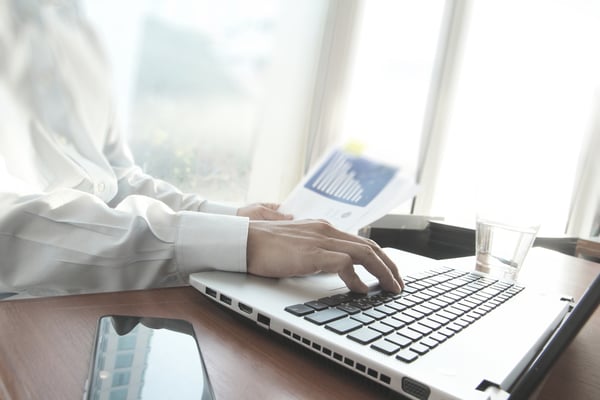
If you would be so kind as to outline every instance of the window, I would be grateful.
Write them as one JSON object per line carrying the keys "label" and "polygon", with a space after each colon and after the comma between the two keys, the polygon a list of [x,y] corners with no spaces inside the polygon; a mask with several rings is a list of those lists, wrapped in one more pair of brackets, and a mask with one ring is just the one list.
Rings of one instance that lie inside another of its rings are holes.
{"label": "window", "polygon": [[[375,157],[409,169],[416,174],[423,122],[442,22],[445,0],[435,0],[424,2],[400,2],[393,0],[372,0],[363,2],[357,30],[355,54],[351,63],[347,102],[340,130],[342,141],[357,141],[366,147],[366,151]],[[401,204],[396,212],[410,213],[411,203]]]}
{"label": "window", "polygon": [[[278,201],[281,194],[280,186],[287,177],[272,176],[282,170],[302,171],[302,153],[299,149],[306,133],[304,124],[311,91],[315,63],[328,4],[322,1],[257,0],[248,2],[242,0],[198,1],[169,0],[120,2],[114,1],[87,1],[85,9],[107,48],[115,74],[115,90],[118,96],[122,123],[130,134],[129,141],[137,163],[149,174],[168,181],[185,191],[196,192],[209,199],[239,203],[251,201],[249,191],[256,193],[257,200]],[[268,165],[257,159],[265,154],[281,155],[280,159],[271,158]],[[295,180],[286,184],[291,188]]]}
{"label": "window", "polygon": [[131,350],[135,349],[137,341],[137,336],[135,335],[125,335],[127,336],[123,336],[119,337],[117,347],[119,351],[126,350]]}
{"label": "window", "polygon": [[130,381],[130,375],[131,375],[130,371],[116,371],[113,373],[112,386],[114,387],[126,385],[128,385]]}
{"label": "window", "polygon": [[597,181],[600,126],[600,56],[595,43],[600,34],[600,4],[583,0],[543,0],[489,2],[430,0],[423,2],[400,2],[392,0],[292,0],[154,1],[85,1],[87,13],[100,32],[114,64],[117,97],[122,100],[120,113],[138,163],[151,174],[211,199],[239,203],[283,200],[309,166],[334,140],[360,140],[377,156],[415,169],[422,188],[413,205],[405,203],[397,212],[444,217],[448,223],[474,227],[475,212],[480,207],[537,213],[542,224],[540,235],[589,235],[597,232],[600,185]]}
{"label": "window", "polygon": [[126,400],[128,392],[127,388],[118,388],[110,391],[109,397],[109,400]]}
{"label": "window", "polygon": [[119,354],[116,356],[115,365],[115,369],[123,368],[127,368],[132,366],[134,357],[132,353],[129,353],[125,354]]}
{"label": "window", "polygon": [[[474,226],[475,211],[481,207],[536,214],[542,224],[539,235],[563,235],[567,226],[573,196],[578,179],[579,159],[588,153],[597,159],[598,151],[588,147],[589,137],[600,132],[593,130],[594,115],[600,108],[598,97],[600,86],[600,54],[597,50],[597,39],[600,35],[600,10],[597,2],[556,0],[552,1],[471,2],[466,12],[465,36],[461,48],[457,48],[458,68],[453,83],[454,90],[447,104],[443,141],[439,159],[427,161],[438,163],[436,179],[423,183],[424,189],[432,194],[432,203],[418,211],[445,217],[447,221],[461,225]],[[589,235],[583,231],[577,235]]]}
{"label": "window", "polygon": [[393,0],[370,0],[363,3],[352,66],[348,93],[347,104],[341,131],[345,140],[357,140],[367,146],[380,157],[406,166],[416,171],[421,133],[444,7],[444,0],[421,2],[400,2]]}

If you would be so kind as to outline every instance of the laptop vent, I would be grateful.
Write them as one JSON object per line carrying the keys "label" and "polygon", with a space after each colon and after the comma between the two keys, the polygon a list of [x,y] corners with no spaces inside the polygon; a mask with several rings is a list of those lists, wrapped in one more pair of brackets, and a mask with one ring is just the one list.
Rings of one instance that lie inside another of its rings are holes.
{"label": "laptop vent", "polygon": [[402,389],[407,393],[421,400],[427,400],[430,394],[430,389],[425,385],[406,377],[402,378]]}
{"label": "laptop vent", "polygon": [[364,365],[329,349],[329,348],[323,346],[287,329],[284,329],[283,332],[285,335],[290,337],[300,344],[322,353],[329,358],[337,362],[337,363],[352,367],[361,374],[377,381],[377,379],[387,385],[391,385],[391,379],[390,377]]}

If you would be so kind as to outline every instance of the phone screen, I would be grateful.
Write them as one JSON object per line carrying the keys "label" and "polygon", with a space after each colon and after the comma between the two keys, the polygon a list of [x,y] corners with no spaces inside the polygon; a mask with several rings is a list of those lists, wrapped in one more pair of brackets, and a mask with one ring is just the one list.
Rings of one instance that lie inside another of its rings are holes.
{"label": "phone screen", "polygon": [[214,395],[196,337],[192,325],[185,320],[112,315],[101,317],[98,324],[92,361],[84,399],[92,400],[165,399],[189,399],[214,400]]}

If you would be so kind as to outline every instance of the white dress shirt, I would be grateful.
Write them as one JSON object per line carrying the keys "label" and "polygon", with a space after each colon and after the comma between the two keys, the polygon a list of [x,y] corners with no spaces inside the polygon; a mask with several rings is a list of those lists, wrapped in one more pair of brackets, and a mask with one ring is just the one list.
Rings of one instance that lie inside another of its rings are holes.
{"label": "white dress shirt", "polygon": [[79,15],[77,6],[65,1],[0,0],[0,292],[13,291],[42,295],[143,288],[187,283],[189,273],[209,269],[245,272],[248,219],[235,216],[237,208],[207,201],[194,194],[184,194],[169,184],[146,175],[135,164],[116,124],[107,63],[93,33]]}

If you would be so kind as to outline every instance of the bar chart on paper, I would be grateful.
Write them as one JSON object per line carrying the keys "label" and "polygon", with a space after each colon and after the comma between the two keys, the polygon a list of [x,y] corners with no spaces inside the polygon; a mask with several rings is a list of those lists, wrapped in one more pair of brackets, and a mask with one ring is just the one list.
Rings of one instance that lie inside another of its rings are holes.
{"label": "bar chart on paper", "polygon": [[306,183],[305,188],[333,200],[356,206],[365,207],[382,191],[397,172],[397,168],[392,167],[373,162],[361,157],[348,154],[341,151],[335,151]]}

